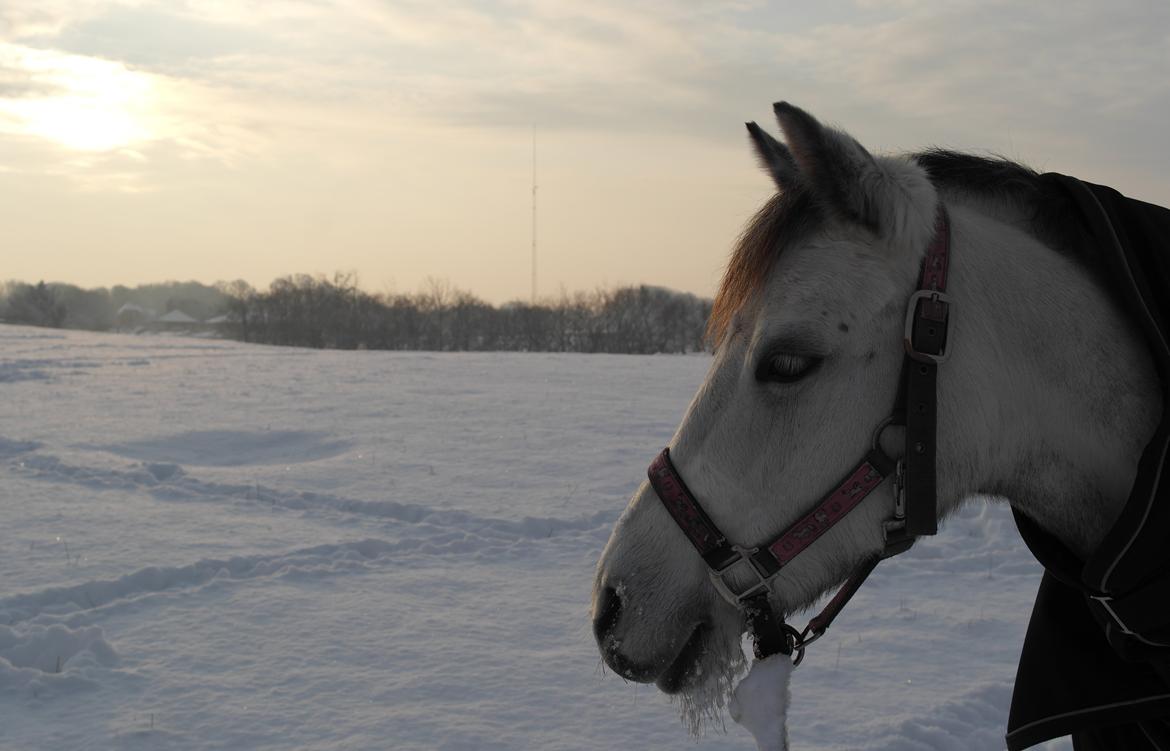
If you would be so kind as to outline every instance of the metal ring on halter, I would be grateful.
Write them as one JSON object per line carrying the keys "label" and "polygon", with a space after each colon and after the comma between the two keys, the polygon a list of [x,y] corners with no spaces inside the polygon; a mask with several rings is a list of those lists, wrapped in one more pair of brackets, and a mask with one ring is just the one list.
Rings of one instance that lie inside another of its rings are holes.
{"label": "metal ring on halter", "polygon": [[[792,642],[792,650],[791,657],[794,667],[799,666],[804,658],[805,652],[805,646],[809,643],[804,640],[803,635],[788,623],[782,623],[781,627],[784,633],[789,636]],[[808,630],[806,627],[805,631],[807,634]]]}
{"label": "metal ring on halter", "polygon": [[895,423],[898,418],[894,413],[885,418],[877,425],[872,434],[871,443],[871,449],[880,449],[880,439],[882,434],[886,428]]}

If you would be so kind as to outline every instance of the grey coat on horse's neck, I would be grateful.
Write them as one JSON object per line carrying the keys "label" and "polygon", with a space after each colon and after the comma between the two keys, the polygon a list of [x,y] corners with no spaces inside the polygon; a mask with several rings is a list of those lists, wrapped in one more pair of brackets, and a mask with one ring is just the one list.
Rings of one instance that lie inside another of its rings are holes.
{"label": "grey coat on horse's neck", "polygon": [[[1155,430],[1162,408],[1159,382],[1143,335],[1108,293],[1102,280],[1092,278],[1084,265],[1045,246],[1024,231],[1009,207],[998,207],[974,197],[944,194],[954,220],[955,265],[952,270],[952,293],[956,297],[955,352],[940,387],[940,441],[989,448],[987,456],[967,456],[940,446],[941,501],[949,506],[976,492],[1001,496],[1064,542],[1075,554],[1087,559],[1111,526],[1127,500],[1141,453]],[[970,430],[975,440],[957,439],[953,432]]]}

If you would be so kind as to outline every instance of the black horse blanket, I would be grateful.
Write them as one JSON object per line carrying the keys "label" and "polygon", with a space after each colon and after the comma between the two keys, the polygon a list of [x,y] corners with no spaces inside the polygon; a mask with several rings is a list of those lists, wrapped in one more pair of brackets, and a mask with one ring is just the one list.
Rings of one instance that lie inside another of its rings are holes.
{"label": "black horse blanket", "polygon": [[1161,424],[1141,457],[1138,474],[1122,514],[1091,559],[1084,562],[1018,512],[1015,519],[1025,541],[1045,569],[1021,655],[1006,735],[1008,750],[1017,751],[1057,736],[1072,735],[1075,749],[1170,750],[1170,343],[1170,210],[1128,198],[1113,189],[1052,173],[1040,177],[1065,191],[1095,245],[1117,295],[1147,340],[1164,387]]}

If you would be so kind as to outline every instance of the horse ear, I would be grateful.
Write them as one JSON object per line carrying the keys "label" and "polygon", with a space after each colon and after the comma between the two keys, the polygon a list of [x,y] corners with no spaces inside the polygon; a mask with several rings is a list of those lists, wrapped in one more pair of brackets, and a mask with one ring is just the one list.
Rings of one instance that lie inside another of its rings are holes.
{"label": "horse ear", "polygon": [[761,128],[754,122],[747,122],[746,126],[757,156],[762,167],[771,175],[777,186],[781,191],[794,186],[798,179],[799,170],[791,152],[784,144],[778,141]]}
{"label": "horse ear", "polygon": [[845,133],[823,126],[808,113],[786,102],[776,102],[773,107],[794,161],[816,194],[830,207],[849,219],[876,231],[880,224],[879,197],[870,195],[866,188],[881,183],[872,179],[880,170],[872,156],[855,140]]}

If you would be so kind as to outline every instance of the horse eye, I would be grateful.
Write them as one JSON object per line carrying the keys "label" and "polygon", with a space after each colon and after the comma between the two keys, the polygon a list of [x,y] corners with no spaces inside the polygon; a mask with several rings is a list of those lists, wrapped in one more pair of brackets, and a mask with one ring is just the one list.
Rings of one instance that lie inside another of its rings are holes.
{"label": "horse eye", "polygon": [[800,380],[813,371],[821,363],[821,358],[780,352],[773,354],[761,360],[757,368],[756,375],[757,380],[761,382],[769,382],[790,383]]}

